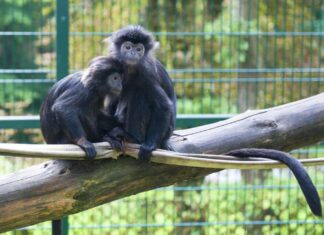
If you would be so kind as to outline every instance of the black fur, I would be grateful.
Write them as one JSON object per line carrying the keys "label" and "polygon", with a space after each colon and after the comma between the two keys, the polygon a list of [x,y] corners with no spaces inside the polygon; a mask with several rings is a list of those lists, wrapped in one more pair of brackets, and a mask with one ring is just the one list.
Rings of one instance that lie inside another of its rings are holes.
{"label": "black fur", "polygon": [[320,199],[317,190],[308,174],[306,170],[300,162],[292,156],[284,152],[270,149],[257,149],[250,148],[246,149],[235,150],[225,153],[228,155],[243,158],[250,157],[271,159],[280,161],[288,166],[295,176],[298,182],[311,210],[315,215],[320,216],[322,215],[322,208]]}
{"label": "black fur", "polygon": [[97,142],[102,140],[103,134],[98,125],[98,120],[106,118],[111,127],[118,126],[117,121],[101,112],[103,108],[105,98],[108,95],[111,100],[117,98],[116,92],[112,92],[113,89],[107,85],[107,77],[116,72],[122,74],[122,65],[115,59],[107,57],[98,57],[91,61],[88,71],[78,72],[68,76],[56,83],[50,90],[41,107],[40,112],[41,129],[45,140],[48,144],[64,144],[71,143],[79,145],[86,153],[87,157],[94,158],[96,154],[96,150],[91,142]]}
{"label": "black fur", "polygon": [[[121,123],[124,123],[124,128],[141,146],[139,154],[139,159],[148,161],[151,156],[151,152],[158,147],[160,148],[172,150],[171,146],[169,146],[168,141],[175,127],[176,113],[176,98],[171,79],[163,66],[153,55],[153,48],[156,43],[151,34],[146,31],[140,26],[128,26],[113,34],[110,40],[111,44],[111,56],[119,59],[123,63],[125,74],[123,82],[123,89],[117,107],[116,116]],[[129,65],[123,58],[120,48],[125,41],[129,41],[133,43],[141,43],[145,46],[145,51],[144,55],[136,65]]]}
{"label": "black fur", "polygon": [[120,48],[121,44],[126,41],[130,41],[134,43],[141,43],[144,45],[146,52],[150,51],[155,46],[155,42],[151,34],[145,30],[140,26],[136,25],[132,25],[124,28],[114,33],[110,39],[111,42],[118,48]]}

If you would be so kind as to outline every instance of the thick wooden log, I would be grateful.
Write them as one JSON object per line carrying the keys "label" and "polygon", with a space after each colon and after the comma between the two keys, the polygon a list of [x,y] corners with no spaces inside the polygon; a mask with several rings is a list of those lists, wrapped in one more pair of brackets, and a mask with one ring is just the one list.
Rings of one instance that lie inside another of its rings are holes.
{"label": "thick wooden log", "polygon": [[[0,232],[2,232],[79,212],[120,198],[159,187],[170,185],[185,180],[203,176],[215,171],[211,169],[197,168],[140,162],[135,159],[127,157],[122,157],[117,160],[111,159],[99,160],[91,162],[87,161],[73,161],[59,160],[51,161],[22,170],[1,178],[0,183]],[[176,150],[182,152],[219,154],[235,149],[246,147],[272,148],[286,151],[312,144],[324,139],[324,93],[313,97],[273,108],[264,110],[246,112],[231,119],[221,122],[175,132],[172,142]]]}

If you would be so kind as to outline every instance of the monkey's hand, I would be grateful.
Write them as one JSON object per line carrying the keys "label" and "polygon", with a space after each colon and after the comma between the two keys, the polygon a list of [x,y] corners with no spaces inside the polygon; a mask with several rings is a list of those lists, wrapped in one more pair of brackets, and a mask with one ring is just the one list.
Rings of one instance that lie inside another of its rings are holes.
{"label": "monkey's hand", "polygon": [[116,139],[122,139],[132,143],[139,143],[136,139],[127,132],[121,127],[116,127],[109,132],[109,136],[110,136]]}
{"label": "monkey's hand", "polygon": [[140,146],[139,154],[138,155],[138,159],[144,161],[149,162],[152,155],[152,152],[155,148],[155,146],[143,144],[143,145]]}
{"label": "monkey's hand", "polygon": [[94,160],[95,157],[97,153],[95,148],[93,144],[84,138],[79,139],[76,143],[76,144],[84,150],[86,154],[86,157],[90,160]]}
{"label": "monkey's hand", "polygon": [[123,151],[123,147],[124,149],[122,141],[117,138],[111,137],[110,135],[106,135],[103,137],[103,141],[105,141],[109,143],[113,149],[117,150],[118,151]]}

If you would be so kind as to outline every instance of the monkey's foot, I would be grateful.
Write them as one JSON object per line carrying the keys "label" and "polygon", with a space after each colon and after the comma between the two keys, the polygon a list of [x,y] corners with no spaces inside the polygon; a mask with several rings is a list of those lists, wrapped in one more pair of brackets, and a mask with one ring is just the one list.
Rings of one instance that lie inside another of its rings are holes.
{"label": "monkey's foot", "polygon": [[91,160],[95,160],[94,159],[97,154],[95,147],[92,143],[84,139],[80,139],[77,143],[77,145],[83,149],[86,154],[87,159]]}
{"label": "monkey's foot", "polygon": [[139,141],[138,141],[121,127],[116,127],[109,132],[109,136],[115,139],[123,139],[127,141],[128,142],[135,143],[139,143]]}
{"label": "monkey's foot", "polygon": [[138,158],[139,160],[149,162],[152,155],[152,151],[156,148],[153,146],[141,145],[140,148],[138,155]]}
{"label": "monkey's foot", "polygon": [[119,140],[119,139],[111,137],[111,136],[110,136],[107,135],[103,137],[103,140],[109,143],[113,149],[117,150],[118,151],[123,151],[124,147],[122,141]]}

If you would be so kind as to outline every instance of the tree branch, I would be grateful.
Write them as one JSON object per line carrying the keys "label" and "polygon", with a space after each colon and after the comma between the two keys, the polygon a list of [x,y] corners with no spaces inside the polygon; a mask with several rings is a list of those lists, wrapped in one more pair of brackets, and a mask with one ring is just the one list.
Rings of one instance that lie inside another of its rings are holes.
{"label": "tree branch", "polygon": [[[278,161],[252,157],[243,159],[238,157],[224,155],[183,153],[158,149],[153,152],[150,161],[153,163],[159,163],[171,165],[193,167],[217,169],[262,169],[285,168],[288,166]],[[0,153],[5,156],[14,157],[23,157],[48,159],[65,160],[87,160],[86,157],[85,152],[75,145],[62,145],[18,144],[10,144],[0,143]],[[136,144],[126,143],[125,151],[123,153],[114,151],[109,144],[105,142],[94,144],[97,151],[96,160],[105,159],[117,159],[121,156],[128,156],[137,159],[140,146]],[[324,158],[308,158],[299,160],[303,165],[308,166],[324,165]]]}
{"label": "tree branch", "polygon": [[[211,169],[189,167],[150,163],[141,163],[134,159],[127,157],[122,157],[117,160],[111,159],[92,161],[73,161],[59,160],[51,161],[16,172],[0,179],[0,232],[2,232],[56,218],[88,209],[127,196],[155,188],[170,185],[185,180],[203,176],[216,171]],[[267,148],[272,148],[286,151],[312,144],[324,139],[324,93],[313,97],[270,109],[247,112],[225,121],[190,129],[176,131],[171,141],[178,152],[219,154],[235,149],[250,147]],[[61,148],[59,155],[66,152]]]}

